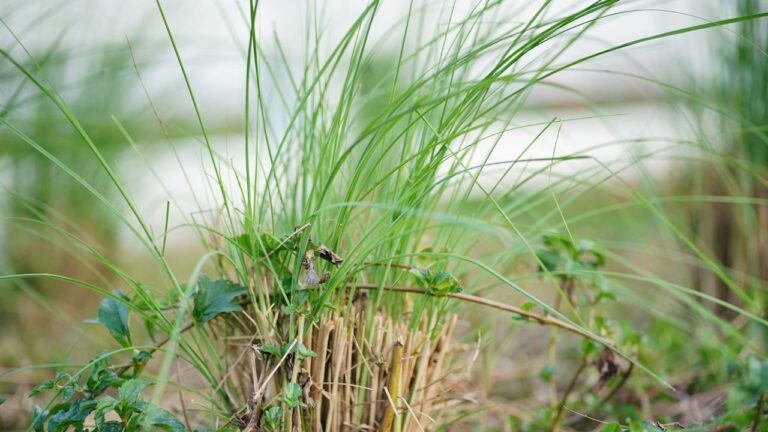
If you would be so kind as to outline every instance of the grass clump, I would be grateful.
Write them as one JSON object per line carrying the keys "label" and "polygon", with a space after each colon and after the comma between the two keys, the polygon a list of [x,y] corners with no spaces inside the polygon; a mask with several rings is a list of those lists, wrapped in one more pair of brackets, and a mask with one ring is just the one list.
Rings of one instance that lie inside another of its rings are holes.
{"label": "grass clump", "polygon": [[[685,357],[688,349],[712,352],[713,345],[673,346],[683,340],[716,330],[712,345],[727,340],[744,360],[729,411],[762,410],[761,345],[749,343],[742,327],[768,325],[753,301],[735,305],[647,271],[617,249],[584,240],[565,213],[581,199],[611,183],[660,226],[666,235],[688,248],[689,258],[739,293],[742,287],[690,239],[648,193],[618,177],[614,168],[599,160],[574,176],[553,175],[553,166],[592,159],[587,153],[535,159],[526,153],[545,133],[559,132],[567,121],[556,119],[534,126],[535,139],[512,152],[501,138],[512,129],[531,92],[578,65],[629,47],[681,34],[762,18],[757,12],[649,36],[582,55],[575,49],[591,30],[620,11],[615,0],[600,0],[559,10],[548,0],[518,11],[502,2],[483,1],[461,12],[458,4],[442,4],[436,29],[427,32],[428,7],[412,2],[405,17],[383,35],[397,44],[390,61],[381,61],[376,33],[379,1],[369,2],[335,40],[325,40],[323,29],[311,14],[305,33],[306,56],[298,68],[289,61],[277,38],[274,53],[266,52],[254,1],[245,12],[248,34],[244,73],[242,155],[233,161],[209,132],[171,25],[160,0],[156,4],[193,107],[210,182],[211,207],[189,216],[181,227],[198,238],[205,251],[189,274],[181,275],[169,262],[170,214],[182,208],[172,196],[165,206],[161,233],[154,231],[97,141],[41,70],[26,65],[5,50],[0,53],[51,102],[93,156],[127,211],[121,209],[69,163],[2,115],[2,126],[85,189],[146,251],[146,264],[163,275],[147,281],[63,230],[56,232],[101,264],[93,281],[42,272],[4,275],[1,280],[47,279],[85,288],[104,296],[93,322],[103,326],[120,346],[79,367],[67,367],[32,391],[52,395],[33,415],[33,429],[141,430],[145,429],[344,430],[419,431],[474,424],[479,411],[468,381],[478,378],[470,369],[480,352],[458,340],[465,308],[471,304],[506,313],[504,329],[522,337],[521,323],[548,326],[537,367],[546,395],[529,414],[506,414],[503,422],[521,430],[581,429],[593,418],[622,421],[629,430],[656,430],[662,423],[648,421],[643,405],[679,393],[677,380],[653,349]],[[669,296],[664,310],[631,292],[637,285],[659,287]],[[699,302],[714,302],[741,318],[737,323],[716,316]],[[645,333],[620,314],[649,311]],[[115,116],[115,129],[133,146],[132,128]],[[548,181],[540,191],[523,188],[541,177]],[[510,160],[491,162],[501,150],[514,154]],[[56,226],[44,212],[38,221],[53,231]],[[624,294],[631,300],[628,309],[617,304]],[[625,430],[616,422],[605,430]]]}

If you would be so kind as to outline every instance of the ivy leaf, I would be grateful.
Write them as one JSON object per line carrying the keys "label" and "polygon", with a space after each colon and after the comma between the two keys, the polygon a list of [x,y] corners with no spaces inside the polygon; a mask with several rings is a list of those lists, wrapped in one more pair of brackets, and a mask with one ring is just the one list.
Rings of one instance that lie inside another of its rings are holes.
{"label": "ivy leaf", "polygon": [[[109,296],[100,303],[98,314],[98,318],[86,320],[86,322],[100,324],[104,325],[119,344],[124,347],[128,347],[132,345],[128,323],[128,309],[125,303]],[[111,292],[114,296],[122,299],[126,302],[130,302],[129,298],[119,290]]]}
{"label": "ivy leaf", "polygon": [[193,317],[197,324],[202,324],[211,320],[221,313],[233,312],[242,310],[240,306],[232,302],[233,299],[247,292],[246,287],[224,279],[215,281],[211,281],[207,276],[201,276],[198,281],[198,286],[195,294],[194,301]]}
{"label": "ivy leaf", "polygon": [[174,416],[169,412],[164,409],[152,404],[140,402],[134,405],[142,412],[139,421],[142,430],[153,430],[154,428],[158,428],[172,432],[185,432],[185,426]]}

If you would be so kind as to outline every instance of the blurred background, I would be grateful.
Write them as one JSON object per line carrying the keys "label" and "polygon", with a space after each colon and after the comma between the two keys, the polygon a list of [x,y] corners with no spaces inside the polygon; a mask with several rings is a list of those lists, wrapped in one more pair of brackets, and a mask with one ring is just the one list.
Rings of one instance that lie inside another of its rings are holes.
{"label": "blurred background", "polygon": [[[763,134],[768,120],[768,71],[766,22],[759,20],[747,25],[734,25],[653,41],[584,63],[537,86],[510,125],[518,128],[504,135],[490,162],[512,159],[541,131],[541,126],[555,118],[562,120],[559,128],[549,128],[526,153],[527,158],[583,153],[611,168],[617,177],[589,191],[565,209],[574,230],[638,265],[654,269],[654,276],[734,302],[740,301],[711,272],[700,267],[675,237],[663,232],[647,211],[633,206],[623,181],[657,198],[669,217],[740,283],[763,292],[768,275],[766,185],[734,168],[748,166],[749,172],[765,173],[768,155]],[[170,202],[168,256],[179,275],[188,275],[204,248],[184,222],[217,206],[216,194],[210,190],[210,173],[183,78],[154,2],[5,0],[0,5],[0,47],[25,66],[40,71],[71,107],[128,190],[154,231],[161,232]],[[128,228],[96,202],[91,194],[4,124],[0,128],[0,273],[56,273],[98,283],[104,262],[86,256],[90,247],[144,281],[159,276],[143,265],[143,256]],[[248,2],[224,0],[197,2],[169,0],[162,3],[217,154],[238,166],[243,155],[245,58],[248,30]],[[110,346],[105,335],[81,323],[94,315],[100,298],[96,294],[49,280],[34,278],[0,282],[0,395],[25,394],[40,372],[2,374],[51,361],[70,363],[88,360],[94,351]],[[0,116],[64,162],[76,167],[78,174],[128,214],[110,180],[74,130],[44,95],[4,58],[0,62]],[[562,62],[648,35],[766,9],[759,1],[637,0],[621,3],[563,58]],[[510,318],[469,307],[463,337],[471,344],[483,333],[482,353],[477,383],[499,413],[522,408],[527,396],[519,380],[541,365],[520,352],[521,347],[536,345],[537,334],[507,339]],[[304,27],[317,15],[330,49],[363,8],[366,2],[334,0],[315,2],[261,0],[257,17],[261,48],[266,58],[281,58],[299,72],[307,56]],[[403,20],[409,1],[384,1],[375,22],[364,79],[376,84],[397,60],[400,38],[387,37],[390,28]],[[539,176],[521,187],[521,194],[541,195],[552,177],[579,180],[580,172],[595,164],[589,159],[554,165],[551,177]],[[437,0],[422,3],[424,28],[445,19],[445,6]],[[31,410],[21,399],[0,415],[0,424],[13,424],[15,414]],[[275,70],[264,90],[269,93],[290,82],[285,71]],[[650,305],[664,303],[661,290],[631,292]],[[524,21],[534,9],[514,0],[508,5]],[[455,2],[456,15],[467,13],[473,3]],[[562,1],[553,6],[565,10],[580,2]],[[495,171],[488,170],[481,181],[493,184]],[[720,200],[695,200],[691,196],[719,196]],[[713,305],[712,312],[726,316],[731,312]],[[62,228],[78,237],[77,249]]]}

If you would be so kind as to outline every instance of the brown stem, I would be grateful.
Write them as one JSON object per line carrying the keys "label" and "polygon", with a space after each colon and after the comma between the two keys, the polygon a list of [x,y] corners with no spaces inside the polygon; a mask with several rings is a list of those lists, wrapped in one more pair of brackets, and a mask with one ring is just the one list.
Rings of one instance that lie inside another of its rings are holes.
{"label": "brown stem", "polygon": [[364,262],[363,264],[364,266],[375,267],[384,267],[395,268],[405,270],[411,270],[417,268],[415,267],[410,265],[391,263]]}
{"label": "brown stem", "polygon": [[566,389],[563,394],[562,398],[557,411],[552,421],[550,431],[555,432],[558,427],[558,423],[561,417],[570,394],[574,389],[578,380],[579,376],[583,373],[588,363],[586,355],[584,356],[581,363],[579,367],[574,374]]}
{"label": "brown stem", "polygon": [[389,381],[387,387],[391,400],[387,403],[386,408],[379,432],[390,432],[393,424],[396,411],[396,405],[400,395],[401,367],[404,348],[403,344],[398,340],[394,346],[392,357],[392,362],[390,372]]}
{"label": "brown stem", "polygon": [[[459,293],[445,294],[439,296],[456,299],[489,307],[527,317],[543,325],[549,325],[561,328],[586,338],[594,340],[610,348],[614,346],[610,341],[591,335],[584,331],[564,321],[557,318],[532,312],[504,303],[498,301],[469,294]],[[367,284],[360,283],[349,285],[361,289],[371,290],[382,289],[388,291],[412,293],[424,294],[428,294],[425,289],[415,287],[397,286],[382,286],[375,284]]]}
{"label": "brown stem", "polygon": [[601,401],[599,405],[601,406],[608,402],[623,386],[627,381],[633,370],[635,364],[630,363],[628,368],[624,374],[623,374],[621,379]]}
{"label": "brown stem", "polygon": [[762,416],[763,407],[765,402],[765,393],[762,393],[758,401],[755,414],[754,420],[751,428],[751,432],[757,432]]}

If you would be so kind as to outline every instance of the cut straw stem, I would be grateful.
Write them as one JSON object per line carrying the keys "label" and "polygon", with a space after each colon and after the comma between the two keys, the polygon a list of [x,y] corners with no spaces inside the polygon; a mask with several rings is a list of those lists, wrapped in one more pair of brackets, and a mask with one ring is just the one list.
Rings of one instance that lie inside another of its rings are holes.
{"label": "cut straw stem", "polygon": [[387,388],[390,398],[389,402],[386,406],[386,408],[379,431],[382,432],[390,432],[393,424],[396,413],[396,403],[400,396],[401,370],[404,347],[403,343],[398,340],[394,346],[392,356],[389,380]]}

